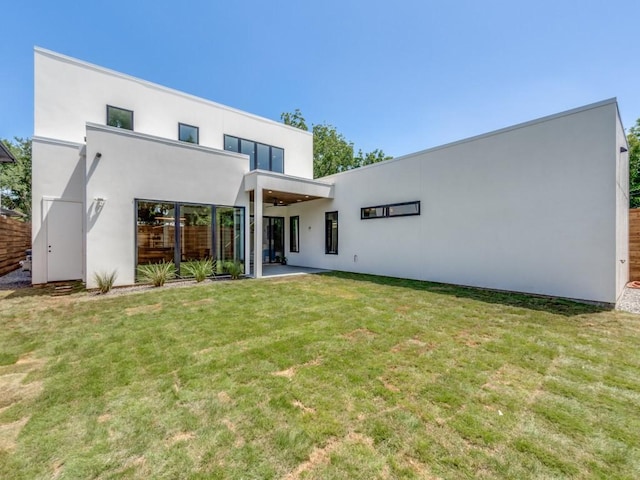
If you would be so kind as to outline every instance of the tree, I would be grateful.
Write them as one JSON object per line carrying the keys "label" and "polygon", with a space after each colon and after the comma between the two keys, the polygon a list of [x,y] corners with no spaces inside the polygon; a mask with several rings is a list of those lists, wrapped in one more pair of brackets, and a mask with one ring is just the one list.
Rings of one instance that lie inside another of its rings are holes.
{"label": "tree", "polygon": [[368,165],[386,160],[394,158],[386,155],[381,149],[376,149],[369,153],[363,154],[362,150],[359,150],[355,158],[356,163],[358,167]]}
{"label": "tree", "polygon": [[32,143],[31,139],[27,139],[15,137],[13,142],[6,140],[2,140],[5,145],[12,153],[16,159],[16,163],[8,163],[0,164],[0,188],[2,195],[2,206],[22,213],[26,215],[26,220],[30,220],[31,216],[31,161]]}
{"label": "tree", "polygon": [[[313,140],[313,160],[314,178],[322,177],[392,158],[379,149],[363,154],[361,149],[355,156],[353,143],[349,141],[330,124],[312,124]],[[282,113],[281,118],[285,124],[308,131],[306,121],[300,110],[296,109],[293,113]]]}
{"label": "tree", "polygon": [[636,122],[635,126],[630,128],[627,135],[627,139],[629,147],[629,173],[630,195],[630,208],[640,208],[640,118]]}
{"label": "tree", "polygon": [[326,124],[313,125],[313,162],[314,178],[322,177],[354,168],[353,144],[347,141],[343,135],[338,132],[332,125]]}
{"label": "tree", "polygon": [[308,126],[307,128],[306,122],[299,109],[295,109],[294,113],[285,112],[281,114],[281,118],[284,124],[292,126],[298,128],[305,131],[308,131]]}

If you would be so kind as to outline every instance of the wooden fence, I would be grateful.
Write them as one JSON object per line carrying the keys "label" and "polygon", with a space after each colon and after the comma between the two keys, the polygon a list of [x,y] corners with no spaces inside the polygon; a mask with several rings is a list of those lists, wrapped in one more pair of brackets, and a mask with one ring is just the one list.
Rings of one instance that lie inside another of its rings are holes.
{"label": "wooden fence", "polygon": [[629,214],[629,280],[631,281],[640,280],[640,208],[636,209],[630,209]]}
{"label": "wooden fence", "polygon": [[19,262],[25,259],[25,250],[31,248],[31,224],[19,221],[11,218],[0,216],[0,276],[19,268]]}

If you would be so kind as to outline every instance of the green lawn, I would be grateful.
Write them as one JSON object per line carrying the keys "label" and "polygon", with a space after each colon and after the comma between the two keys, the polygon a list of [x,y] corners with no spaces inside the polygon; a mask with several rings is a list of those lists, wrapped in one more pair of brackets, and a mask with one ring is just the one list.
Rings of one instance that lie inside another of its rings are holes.
{"label": "green lawn", "polygon": [[0,478],[322,478],[516,478],[640,478],[640,317],[575,303],[393,279],[343,274],[324,274],[255,281],[230,281],[126,295],[97,297],[83,293],[53,298],[44,290],[0,291]]}

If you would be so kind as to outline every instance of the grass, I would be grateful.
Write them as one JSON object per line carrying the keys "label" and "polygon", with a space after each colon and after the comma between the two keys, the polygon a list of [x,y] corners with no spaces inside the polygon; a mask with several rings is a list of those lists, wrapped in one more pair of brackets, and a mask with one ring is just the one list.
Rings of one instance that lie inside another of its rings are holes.
{"label": "grass", "polygon": [[329,274],[240,282],[224,282],[114,297],[91,297],[85,294],[51,298],[36,290],[0,291],[0,478],[24,479],[41,478],[496,478],[640,478],[640,320],[637,316],[564,301],[369,276]]}

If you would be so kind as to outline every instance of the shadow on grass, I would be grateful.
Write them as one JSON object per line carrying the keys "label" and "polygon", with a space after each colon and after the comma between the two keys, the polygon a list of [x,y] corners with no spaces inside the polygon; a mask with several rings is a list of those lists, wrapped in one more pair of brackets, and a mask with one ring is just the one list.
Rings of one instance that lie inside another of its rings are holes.
{"label": "shadow on grass", "polygon": [[475,300],[487,303],[537,310],[568,317],[572,316],[602,312],[612,310],[604,305],[591,304],[565,299],[528,294],[494,290],[415,280],[335,271],[318,273],[318,275],[373,283],[382,285],[407,288]]}

